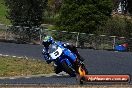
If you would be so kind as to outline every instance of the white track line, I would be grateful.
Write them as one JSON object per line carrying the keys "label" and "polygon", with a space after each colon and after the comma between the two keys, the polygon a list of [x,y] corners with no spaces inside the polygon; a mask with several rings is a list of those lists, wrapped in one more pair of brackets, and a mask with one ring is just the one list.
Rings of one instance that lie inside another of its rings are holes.
{"label": "white track line", "polygon": [[9,77],[0,77],[1,80],[8,79],[15,79],[24,78],[28,79],[33,77],[37,78],[35,77],[46,77],[59,76],[65,76],[69,75],[64,72],[59,73],[61,74],[52,73],[48,74],[44,74],[34,75],[23,76],[19,76]]}
{"label": "white track line", "polygon": [[11,56],[15,58],[18,56]]}
{"label": "white track line", "polygon": [[22,57],[18,56],[14,56],[2,54],[0,54],[0,56],[7,57],[20,58],[18,59],[24,58],[28,59],[29,58],[25,56],[25,57],[20,56]]}

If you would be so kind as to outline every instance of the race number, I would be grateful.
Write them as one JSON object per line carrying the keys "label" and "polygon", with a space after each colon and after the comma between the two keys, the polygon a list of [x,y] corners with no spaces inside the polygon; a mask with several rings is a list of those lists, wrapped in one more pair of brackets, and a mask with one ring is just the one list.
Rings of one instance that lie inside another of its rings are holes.
{"label": "race number", "polygon": [[59,55],[59,52],[57,50],[54,54],[55,56]]}
{"label": "race number", "polygon": [[58,49],[54,52],[50,54],[50,55],[52,59],[56,59],[62,54],[62,50],[59,46]]}

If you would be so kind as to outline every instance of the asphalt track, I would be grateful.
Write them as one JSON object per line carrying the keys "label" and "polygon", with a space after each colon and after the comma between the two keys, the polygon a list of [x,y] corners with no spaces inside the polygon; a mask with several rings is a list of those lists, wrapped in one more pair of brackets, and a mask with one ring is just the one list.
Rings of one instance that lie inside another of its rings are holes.
{"label": "asphalt track", "polygon": [[[86,66],[89,71],[90,74],[128,74],[132,75],[132,52],[118,52],[102,50],[83,49],[82,49],[78,49],[82,57],[85,58],[85,62]],[[53,74],[49,75],[41,76],[25,77],[7,78],[0,78],[0,84],[76,84],[76,79],[74,78],[72,78],[67,75],[60,75]],[[32,57],[34,58],[43,60],[43,57],[41,53],[43,46],[37,45],[19,44],[10,43],[6,43],[0,42],[0,54],[9,55],[23,56]]]}

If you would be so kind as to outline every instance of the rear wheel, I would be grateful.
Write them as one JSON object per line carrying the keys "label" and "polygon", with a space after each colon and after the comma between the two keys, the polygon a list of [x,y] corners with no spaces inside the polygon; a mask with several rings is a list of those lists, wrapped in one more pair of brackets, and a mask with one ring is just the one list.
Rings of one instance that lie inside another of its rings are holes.
{"label": "rear wheel", "polygon": [[68,73],[71,77],[75,77],[76,75],[75,71],[73,70],[71,66],[67,66],[69,65],[64,61],[63,60],[62,65],[66,73]]}
{"label": "rear wheel", "polygon": [[85,66],[81,67],[84,69],[86,76],[88,73],[88,71]]}
{"label": "rear wheel", "polygon": [[84,75],[88,74],[88,71],[85,66],[83,62],[79,62],[81,63],[76,63],[75,68],[76,66],[76,71],[77,71],[79,75]]}

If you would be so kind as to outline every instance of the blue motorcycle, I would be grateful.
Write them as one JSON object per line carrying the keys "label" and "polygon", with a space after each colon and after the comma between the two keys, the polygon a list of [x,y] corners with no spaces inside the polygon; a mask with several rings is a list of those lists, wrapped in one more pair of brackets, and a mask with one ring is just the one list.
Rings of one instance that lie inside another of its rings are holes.
{"label": "blue motorcycle", "polygon": [[83,62],[77,62],[78,58],[76,54],[75,54],[71,51],[63,46],[62,45],[62,44],[58,42],[58,43],[51,44],[49,47],[49,54],[50,60],[54,62],[58,67],[56,70],[63,71],[67,73],[72,77],[74,77],[78,74],[80,75],[84,75],[88,73],[85,67]]}

